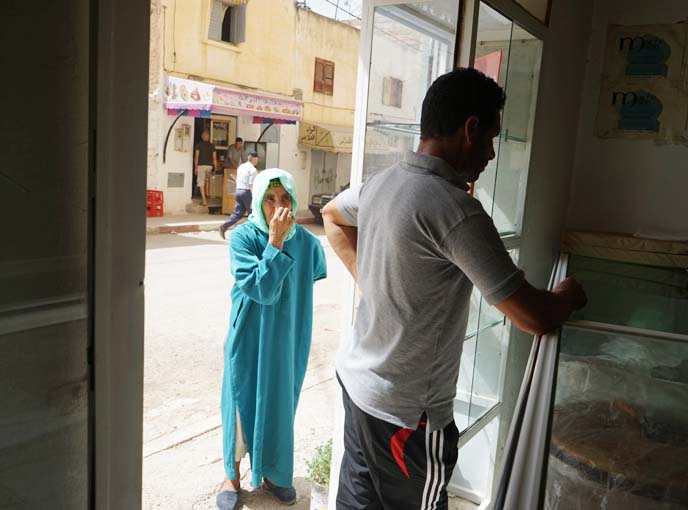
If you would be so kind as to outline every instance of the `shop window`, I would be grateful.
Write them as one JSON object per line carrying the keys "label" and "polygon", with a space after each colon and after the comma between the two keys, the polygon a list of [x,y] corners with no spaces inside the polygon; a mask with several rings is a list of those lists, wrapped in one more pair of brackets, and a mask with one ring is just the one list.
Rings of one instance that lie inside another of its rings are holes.
{"label": "shop window", "polygon": [[208,39],[212,40],[226,42],[232,44],[240,43],[245,41],[246,13],[246,6],[237,4],[231,1],[225,0],[212,0],[209,21]]}
{"label": "shop window", "polygon": [[327,60],[316,58],[315,63],[314,86],[314,92],[332,96],[333,95],[334,75],[335,63]]}
{"label": "shop window", "polygon": [[401,108],[402,102],[403,82],[398,79],[390,77],[385,77],[383,81],[383,92],[382,103],[387,106],[393,106],[391,107]]}

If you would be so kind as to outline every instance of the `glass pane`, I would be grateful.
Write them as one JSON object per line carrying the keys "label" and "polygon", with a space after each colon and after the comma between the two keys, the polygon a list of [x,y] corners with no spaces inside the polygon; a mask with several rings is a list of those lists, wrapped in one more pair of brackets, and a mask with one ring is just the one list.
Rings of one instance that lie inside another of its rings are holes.
{"label": "glass pane", "polygon": [[486,5],[481,4],[477,40],[475,67],[492,77],[504,88],[507,97],[502,119],[502,126],[499,142],[495,144],[497,155],[476,183],[475,194],[492,216],[500,234],[517,233],[522,213],[522,206],[525,195],[531,148],[533,124],[539,79],[542,42]]}
{"label": "glass pane", "polygon": [[501,322],[494,326],[480,330],[476,338],[476,343],[472,361],[474,367],[471,390],[468,425],[471,425],[496,405],[500,399],[499,391],[501,379],[502,356],[504,351],[503,346],[505,325]]}
{"label": "glass pane", "polygon": [[495,198],[493,208],[493,218],[500,233],[516,233],[522,216],[522,208],[525,195],[532,143],[532,137],[539,80],[542,48],[542,42],[514,23],[512,35],[505,91],[507,98],[503,115],[500,138],[497,181],[495,187]]}
{"label": "glass pane", "polygon": [[489,306],[482,302],[482,297],[478,291],[474,288],[471,298],[466,336],[467,339],[475,335],[480,331],[496,325],[502,323],[504,318],[497,308]]}
{"label": "glass pane", "polygon": [[[474,67],[480,70],[495,80],[501,87],[505,88],[506,84],[511,44],[511,35],[513,22],[485,4],[480,2],[478,24],[476,38],[476,50]],[[474,186],[474,195],[483,205],[488,214],[492,215],[500,154],[500,147],[502,142],[501,138],[495,141],[496,157],[488,165]]]}
{"label": "glass pane", "polygon": [[574,314],[573,319],[603,322],[645,329],[688,334],[688,272],[682,269],[654,267],[572,255],[569,260],[568,272],[581,282],[587,293],[589,301],[586,307]]}
{"label": "glass pane", "polygon": [[[433,80],[454,68],[454,51],[459,5],[459,0],[437,0],[428,2],[406,3],[376,7],[374,12],[365,150],[363,168],[364,178],[375,172],[386,168],[401,160],[405,152],[416,148],[419,142],[421,106],[425,94]],[[393,91],[391,86],[385,87],[385,83],[391,83],[390,79],[396,80],[397,85]]]}
{"label": "glass pane", "polygon": [[688,344],[613,334],[565,329],[562,334],[544,506],[548,510],[668,510],[688,507],[688,362]]}
{"label": "glass pane", "polygon": [[477,343],[477,336],[473,336],[464,342],[457,387],[457,393],[454,405],[454,414],[457,427],[461,432],[469,426],[469,421],[471,397],[474,373],[474,366],[475,354]]}

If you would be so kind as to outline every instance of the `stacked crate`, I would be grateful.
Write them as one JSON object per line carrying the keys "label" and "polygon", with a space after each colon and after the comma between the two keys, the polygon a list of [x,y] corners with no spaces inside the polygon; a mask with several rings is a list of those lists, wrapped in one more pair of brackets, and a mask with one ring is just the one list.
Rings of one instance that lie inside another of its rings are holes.
{"label": "stacked crate", "polygon": [[164,199],[162,191],[152,190],[147,190],[147,201],[146,205],[147,211],[147,217],[159,217],[163,216],[163,205]]}

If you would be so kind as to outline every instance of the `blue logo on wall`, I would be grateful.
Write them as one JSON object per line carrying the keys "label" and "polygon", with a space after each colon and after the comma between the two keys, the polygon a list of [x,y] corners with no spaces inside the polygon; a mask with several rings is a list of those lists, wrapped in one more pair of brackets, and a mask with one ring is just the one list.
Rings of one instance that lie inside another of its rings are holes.
{"label": "blue logo on wall", "polygon": [[618,129],[636,131],[648,131],[659,132],[659,117],[663,110],[663,106],[660,100],[654,95],[642,90],[630,92],[612,92],[612,104],[619,111]]}
{"label": "blue logo on wall", "polygon": [[626,52],[625,74],[631,76],[666,76],[668,72],[667,62],[671,54],[671,46],[664,40],[652,35],[645,35],[641,37],[622,37],[619,41],[619,52]]}

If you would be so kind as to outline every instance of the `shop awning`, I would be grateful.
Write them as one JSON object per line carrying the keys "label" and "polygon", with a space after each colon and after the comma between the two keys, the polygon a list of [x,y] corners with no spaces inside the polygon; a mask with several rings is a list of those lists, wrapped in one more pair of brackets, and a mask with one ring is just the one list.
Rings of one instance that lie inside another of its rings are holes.
{"label": "shop awning", "polygon": [[213,103],[213,94],[214,86],[206,83],[169,76],[167,82],[165,100],[165,107],[169,110],[197,110],[210,111]]}
{"label": "shop awning", "polygon": [[211,84],[169,76],[167,82],[165,101],[165,106],[169,113],[175,114],[180,110],[190,110],[189,115],[204,116],[212,113],[241,116],[248,116],[296,122],[301,120],[303,112],[303,103],[296,100],[246,92],[217,86]]}
{"label": "shop awning", "polygon": [[351,153],[353,142],[353,132],[352,128],[329,126],[324,126],[313,124],[306,122],[301,122],[299,126],[299,143],[312,149],[328,152],[345,153]]}
{"label": "shop awning", "polygon": [[265,118],[293,121],[301,120],[304,105],[300,101],[250,93],[218,87],[214,88],[212,112],[221,114],[245,116],[255,116]]}

